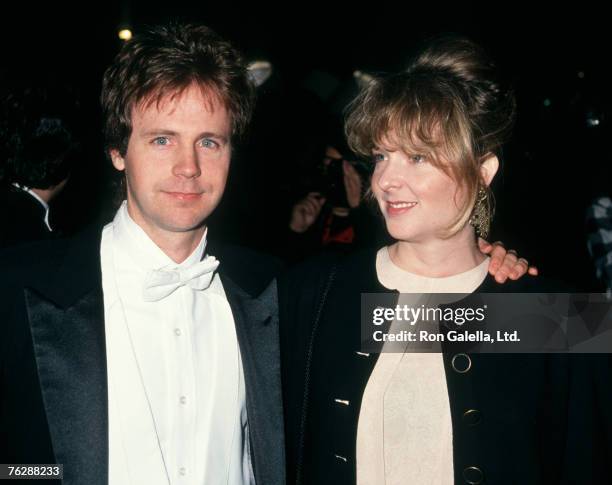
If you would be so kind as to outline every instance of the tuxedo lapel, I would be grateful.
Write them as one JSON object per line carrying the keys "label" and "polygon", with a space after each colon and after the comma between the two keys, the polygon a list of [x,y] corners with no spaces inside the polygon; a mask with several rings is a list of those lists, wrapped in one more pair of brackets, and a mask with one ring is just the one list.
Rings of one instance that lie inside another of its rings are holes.
{"label": "tuxedo lapel", "polygon": [[100,279],[99,250],[99,236],[92,240],[80,241],[85,247],[73,244],[67,252],[65,260],[60,266],[53,281],[43,282],[25,290],[25,300],[44,405],[54,452],[57,462],[64,465],[64,484],[106,484],[108,475],[108,427],[106,359],[104,325],[104,309]]}
{"label": "tuxedo lapel", "polygon": [[279,349],[278,311],[276,282],[271,283],[258,297],[252,297],[221,271],[220,276],[233,314],[245,377],[246,398],[252,462],[257,483],[284,483],[284,440]]}

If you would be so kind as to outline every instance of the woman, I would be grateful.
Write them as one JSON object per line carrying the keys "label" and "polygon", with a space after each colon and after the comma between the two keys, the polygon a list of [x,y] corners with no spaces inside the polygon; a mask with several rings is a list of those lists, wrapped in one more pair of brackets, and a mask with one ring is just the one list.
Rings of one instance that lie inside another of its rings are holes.
{"label": "woman", "polygon": [[499,167],[498,155],[512,128],[515,106],[513,93],[498,80],[492,62],[477,45],[463,38],[445,38],[431,43],[417,55],[406,71],[374,81],[352,104],[346,125],[349,142],[355,152],[370,156],[375,166],[370,187],[395,244],[333,261],[331,257],[299,268],[280,285],[281,320],[285,325],[285,372],[289,483],[314,484],[343,484],[558,483],[571,474],[564,464],[567,451],[570,365],[565,355],[510,355],[434,353],[373,353],[363,350],[360,340],[361,293],[407,293],[546,292],[543,281],[527,277],[500,287],[487,272],[489,259],[478,250],[477,235],[486,236],[491,215],[490,185]]}

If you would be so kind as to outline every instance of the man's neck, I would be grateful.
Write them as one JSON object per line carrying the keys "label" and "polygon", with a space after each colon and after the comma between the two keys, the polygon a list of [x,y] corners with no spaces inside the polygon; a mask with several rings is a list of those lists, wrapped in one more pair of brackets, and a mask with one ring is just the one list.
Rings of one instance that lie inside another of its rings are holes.
{"label": "man's neck", "polygon": [[462,231],[448,239],[437,239],[424,242],[415,242],[399,241],[388,248],[392,260],[396,265],[405,270],[425,277],[446,277],[462,273],[471,269],[484,261],[485,257],[479,250],[471,227],[467,226]]}
{"label": "man's neck", "polygon": [[150,240],[156,245],[173,261],[178,264],[186,260],[194,251],[199,245],[206,230],[206,226],[203,225],[192,230],[180,232],[162,229],[152,224],[146,224],[146,222],[134,217],[128,205],[127,209],[127,213],[131,220],[142,229]]}
{"label": "man's neck", "polygon": [[57,184],[49,187],[45,189],[37,188],[30,188],[31,191],[35,193],[44,201],[48,204],[53,199],[62,191],[66,184],[69,178],[65,178]]}
{"label": "man's neck", "polygon": [[48,204],[50,204],[49,203],[53,197],[54,193],[52,189],[48,189],[30,188],[30,190],[36,194],[41,199]]}
{"label": "man's neck", "polygon": [[186,260],[193,252],[197,247],[201,241],[206,228],[204,226],[193,231],[178,233],[171,233],[155,231],[151,231],[144,227],[142,228],[150,239],[171,259],[176,263],[179,264]]}

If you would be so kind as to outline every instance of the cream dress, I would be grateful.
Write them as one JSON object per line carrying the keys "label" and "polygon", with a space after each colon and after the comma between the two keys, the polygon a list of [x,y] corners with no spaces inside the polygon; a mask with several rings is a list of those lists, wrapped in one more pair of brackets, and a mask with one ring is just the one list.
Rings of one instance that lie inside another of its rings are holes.
{"label": "cream dress", "polygon": [[[397,485],[401,484],[422,485],[450,485],[454,483],[451,415],[444,367],[441,353],[388,353],[382,352],[365,388],[360,411],[357,436],[357,485]],[[416,293],[420,295],[428,293],[471,293],[481,284],[487,275],[489,263],[488,258],[469,271],[448,277],[440,278],[425,277],[405,271],[392,263],[387,247],[378,250],[376,262],[377,275],[381,284],[391,290],[397,290],[401,293]]]}

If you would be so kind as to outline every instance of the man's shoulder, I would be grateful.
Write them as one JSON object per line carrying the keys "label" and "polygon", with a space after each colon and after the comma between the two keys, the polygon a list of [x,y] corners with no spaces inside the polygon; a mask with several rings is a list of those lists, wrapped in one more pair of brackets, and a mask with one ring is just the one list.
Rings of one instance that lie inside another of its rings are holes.
{"label": "man's shoulder", "polygon": [[9,187],[3,186],[0,190],[0,247],[10,247],[28,241],[47,239],[49,232],[44,221],[45,210],[41,203],[36,200],[32,195],[20,189],[10,186]]}
{"label": "man's shoulder", "polygon": [[68,266],[75,266],[75,272],[91,270],[91,265],[83,265],[84,261],[89,261],[98,266],[99,256],[99,245],[101,230],[100,226],[95,225],[86,228],[72,237],[61,238],[32,242],[6,248],[0,250],[0,268],[2,268],[0,279],[0,285],[3,289],[8,287],[15,288],[27,286],[38,287],[57,279],[59,270]]}
{"label": "man's shoulder", "polygon": [[39,275],[51,272],[54,265],[61,257],[65,253],[68,241],[64,239],[56,239],[54,240],[49,240],[26,243],[0,250],[0,266],[2,269],[2,277],[0,281],[4,282],[8,279],[13,281],[20,276],[25,277],[35,274]]}

